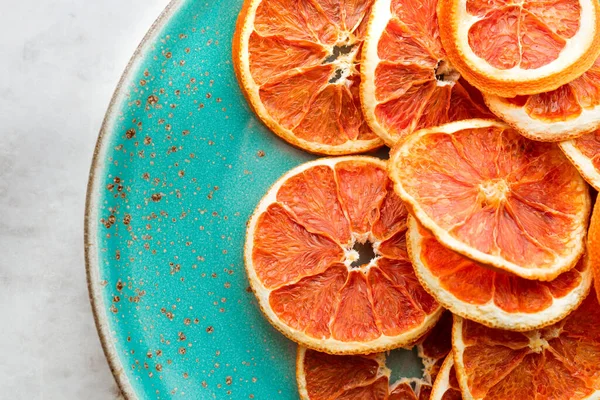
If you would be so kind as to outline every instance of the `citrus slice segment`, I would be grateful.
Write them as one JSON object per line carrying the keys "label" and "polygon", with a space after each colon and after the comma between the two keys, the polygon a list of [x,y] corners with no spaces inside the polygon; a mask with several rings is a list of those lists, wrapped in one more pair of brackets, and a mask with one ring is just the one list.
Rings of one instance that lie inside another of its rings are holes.
{"label": "citrus slice segment", "polygon": [[408,258],[405,239],[407,211],[386,174],[386,162],[377,158],[361,156],[349,156],[311,161],[293,169],[277,181],[260,202],[248,225],[245,252],[245,262],[250,284],[267,319],[287,337],[309,348],[335,354],[365,354],[410,345],[432,328],[441,315],[442,308],[420,285]]}
{"label": "citrus slice segment", "polygon": [[445,247],[438,241],[413,218],[409,218],[409,229],[407,235],[408,248],[415,271],[423,287],[445,307],[456,314],[491,327],[519,331],[531,330],[552,324],[566,316],[580,304],[589,292],[592,282],[592,274],[587,256],[582,257],[576,267],[562,274],[557,278],[548,282],[528,280],[497,270],[490,269]]}
{"label": "citrus slice segment", "polygon": [[418,354],[424,366],[423,378],[412,378],[402,377],[391,383],[392,370],[386,365],[387,357],[386,353],[382,353],[367,355],[332,355],[315,351],[298,345],[296,368],[296,374],[299,392],[301,400],[325,400],[335,399],[358,400],[429,400],[433,383],[445,359],[451,351],[452,314],[446,312],[435,326],[418,345]]}
{"label": "citrus slice segment", "polygon": [[594,283],[597,296],[600,302],[600,202],[596,201],[592,215],[588,235],[588,239],[587,248],[590,260],[591,267],[594,277]]}
{"label": "citrus slice segment", "polygon": [[595,0],[559,0],[543,1],[533,0],[511,1],[460,0],[440,0],[437,9],[441,39],[450,60],[464,78],[482,91],[504,97],[514,97],[518,95],[529,95],[553,90],[577,78],[590,68],[600,53],[600,4]]}
{"label": "citrus slice segment", "polygon": [[385,353],[380,353],[373,355],[359,355],[347,356],[322,353],[299,346],[297,357],[297,377],[299,394],[302,400],[328,400],[332,399],[357,400],[427,400],[431,391],[431,385],[422,379],[410,378],[403,378],[391,385],[390,380],[391,370],[385,365],[386,359]]}
{"label": "citrus slice segment", "polygon": [[[387,395],[390,371],[385,366],[385,354],[358,356],[348,356],[332,355],[315,351],[298,345],[297,362],[297,376],[299,393],[302,399],[332,399],[356,390],[361,387],[364,391],[369,390],[375,393],[374,399],[384,399]],[[377,394],[377,382],[383,382],[384,389],[382,393]]]}
{"label": "citrus slice segment", "polygon": [[597,190],[600,190],[600,128],[592,133],[586,134],[576,139],[566,141],[559,143],[560,148],[587,181],[591,185]]}
{"label": "citrus slice segment", "polygon": [[416,132],[394,149],[389,165],[390,176],[395,183],[395,189],[422,225],[427,229],[445,246],[476,261],[510,272],[527,279],[550,280],[573,267],[584,252],[584,240],[590,208],[590,197],[587,185],[556,145],[549,143],[533,142],[521,136],[504,124],[486,120],[467,120],[448,124]]}
{"label": "citrus slice segment", "polygon": [[456,316],[453,329],[453,350],[456,373],[464,399],[541,399],[566,400],[597,399],[600,395],[600,306],[595,296],[589,295],[580,307],[565,319],[546,328],[520,333],[488,328],[475,322]]}
{"label": "citrus slice segment", "polygon": [[434,383],[431,395],[430,400],[461,400],[463,399],[455,372],[453,355],[449,354],[444,361],[437,377]]}
{"label": "citrus slice segment", "polygon": [[371,128],[390,146],[415,130],[439,125],[451,121],[469,118],[488,118],[492,115],[486,108],[478,91],[460,79],[460,75],[449,62],[440,42],[436,11],[436,0],[420,1],[417,8],[412,0],[375,0],[364,45],[361,69],[361,98],[364,114]]}
{"label": "citrus slice segment", "polygon": [[370,130],[362,115],[359,96],[360,74],[359,56],[361,51],[372,0],[344,0],[333,3],[325,1],[261,0],[245,0],[239,16],[233,40],[233,65],[241,88],[255,114],[276,134],[291,144],[313,153],[334,155],[359,153],[374,149],[382,145],[382,141]]}
{"label": "citrus slice segment", "polygon": [[533,140],[546,141],[560,141],[573,139],[600,128],[600,58],[598,58],[592,67],[580,77],[552,91],[528,96],[519,96],[515,98],[504,98],[494,95],[484,95],[485,101],[488,106],[497,116],[516,129],[523,135]]}

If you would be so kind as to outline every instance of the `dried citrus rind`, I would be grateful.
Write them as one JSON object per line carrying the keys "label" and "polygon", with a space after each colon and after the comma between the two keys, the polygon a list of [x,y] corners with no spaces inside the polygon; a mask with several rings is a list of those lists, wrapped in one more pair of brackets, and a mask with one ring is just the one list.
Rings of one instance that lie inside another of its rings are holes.
{"label": "dried citrus rind", "polygon": [[516,129],[523,135],[533,140],[556,142],[573,139],[600,128],[600,59],[599,57],[591,68],[578,78],[552,91],[528,96],[519,96],[515,98],[504,98],[494,95],[485,94],[484,99],[489,108],[501,119]]}
{"label": "dried citrus rind", "polygon": [[534,142],[519,135],[505,124],[488,120],[470,120],[451,123],[435,128],[422,130],[410,136],[393,150],[389,164],[390,176],[400,197],[404,200],[413,215],[445,246],[478,262],[501,269],[527,279],[552,280],[562,273],[574,267],[584,251],[584,241],[590,209],[590,197],[587,184],[555,144]]}
{"label": "dried citrus rind", "polygon": [[373,131],[391,147],[399,140],[418,129],[430,127],[457,120],[471,118],[488,118],[493,115],[486,108],[480,93],[465,82],[449,61],[440,41],[436,12],[436,0],[415,1],[409,0],[375,0],[364,45],[361,68],[361,99],[364,115]]}
{"label": "dried citrus rind", "polygon": [[464,399],[527,399],[550,398],[554,400],[593,399],[600,399],[600,307],[596,296],[590,295],[584,301],[580,307],[565,319],[551,326],[542,329],[525,332],[513,332],[489,328],[472,321],[456,316],[453,329],[453,350],[456,373]]}
{"label": "dried citrus rind", "polygon": [[430,400],[462,400],[462,396],[455,372],[453,355],[449,354],[446,358],[434,383],[430,398]]}
{"label": "dried citrus rind", "polygon": [[[248,225],[245,250],[245,262],[250,284],[267,319],[287,337],[309,348],[334,354],[365,354],[411,345],[432,327],[441,315],[442,308],[420,285],[408,258],[405,239],[407,210],[394,191],[386,172],[386,162],[376,158],[361,155],[317,160],[302,165],[285,174],[268,192],[259,204]],[[371,247],[373,253],[363,261],[357,244]]]}
{"label": "dried citrus rind", "polygon": [[535,329],[550,325],[562,319],[577,307],[588,294],[592,283],[592,275],[588,257],[582,257],[576,267],[549,282],[527,280],[499,270],[493,270],[448,249],[436,240],[433,235],[419,225],[416,219],[409,217],[407,240],[409,252],[416,274],[424,288],[446,308],[458,315],[491,327],[519,331]]}
{"label": "dried citrus rind", "polygon": [[551,91],[577,78],[590,68],[600,54],[600,4],[595,0],[557,0],[540,2],[534,0],[514,1],[456,0],[440,0],[437,9],[441,39],[450,60],[465,79],[484,92],[508,98],[520,95],[528,95]]}
{"label": "dried citrus rind", "polygon": [[592,185],[596,190],[600,190],[600,129],[575,139],[566,141],[559,143],[559,146],[564,153],[590,185]]}
{"label": "dried citrus rind", "polygon": [[297,2],[292,0],[245,0],[239,16],[233,40],[233,64],[239,84],[253,111],[273,132],[291,144],[313,153],[333,155],[353,154],[368,151],[381,146],[382,142],[369,128],[362,115],[359,96],[360,74],[359,58],[369,14],[371,0],[359,2],[347,0],[333,3],[323,0]]}

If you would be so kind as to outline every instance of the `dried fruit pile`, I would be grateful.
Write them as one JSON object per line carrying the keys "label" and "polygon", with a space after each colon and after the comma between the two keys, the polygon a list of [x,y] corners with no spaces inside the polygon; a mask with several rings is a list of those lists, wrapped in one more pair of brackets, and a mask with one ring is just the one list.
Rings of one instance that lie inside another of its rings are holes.
{"label": "dried fruit pile", "polygon": [[[589,294],[595,276],[600,281],[600,204],[590,218],[592,202],[600,188],[600,2],[589,0],[246,0],[240,14],[233,43],[233,62],[240,86],[254,112],[277,136],[311,153],[346,156],[318,159],[291,170],[269,189],[248,224],[245,252],[246,270],[261,309],[272,325],[299,344],[297,368],[300,397],[311,400],[490,399],[600,399],[600,305],[595,293]],[[425,368],[423,377],[392,382],[384,351],[417,346]],[[391,148],[389,161],[358,155],[385,145]]]}

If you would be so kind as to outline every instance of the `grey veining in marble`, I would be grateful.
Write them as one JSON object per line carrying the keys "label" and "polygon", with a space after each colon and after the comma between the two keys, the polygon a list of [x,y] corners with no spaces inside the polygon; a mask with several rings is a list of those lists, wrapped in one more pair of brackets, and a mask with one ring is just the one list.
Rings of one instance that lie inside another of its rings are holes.
{"label": "grey veining in marble", "polygon": [[118,398],[118,391],[103,355],[93,322],[86,286],[83,250],[83,223],[85,192],[92,153],[103,116],[117,82],[130,56],[148,28],[169,0],[28,0],[14,1],[0,0],[0,372],[0,400],[67,400],[74,399],[101,400]]}

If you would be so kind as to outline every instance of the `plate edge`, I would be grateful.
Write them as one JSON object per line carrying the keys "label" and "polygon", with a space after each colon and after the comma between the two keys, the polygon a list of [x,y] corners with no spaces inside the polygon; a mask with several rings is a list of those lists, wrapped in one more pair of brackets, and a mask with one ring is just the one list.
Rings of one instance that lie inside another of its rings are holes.
{"label": "plate edge", "polygon": [[149,47],[162,31],[166,24],[186,0],[171,0],[154,22],[146,33],[134,52],[121,76],[112,96],[101,126],[93,153],[86,192],[84,223],[84,252],[87,284],[90,303],[96,328],[103,351],[118,387],[126,400],[135,400],[139,399],[132,386],[119,359],[116,347],[111,338],[110,329],[102,295],[102,287],[99,281],[99,271],[97,245],[97,227],[98,223],[97,214],[97,203],[99,192],[99,178],[104,167],[103,157],[107,142],[119,111],[118,107],[124,95],[123,90],[132,79],[141,63]]}

